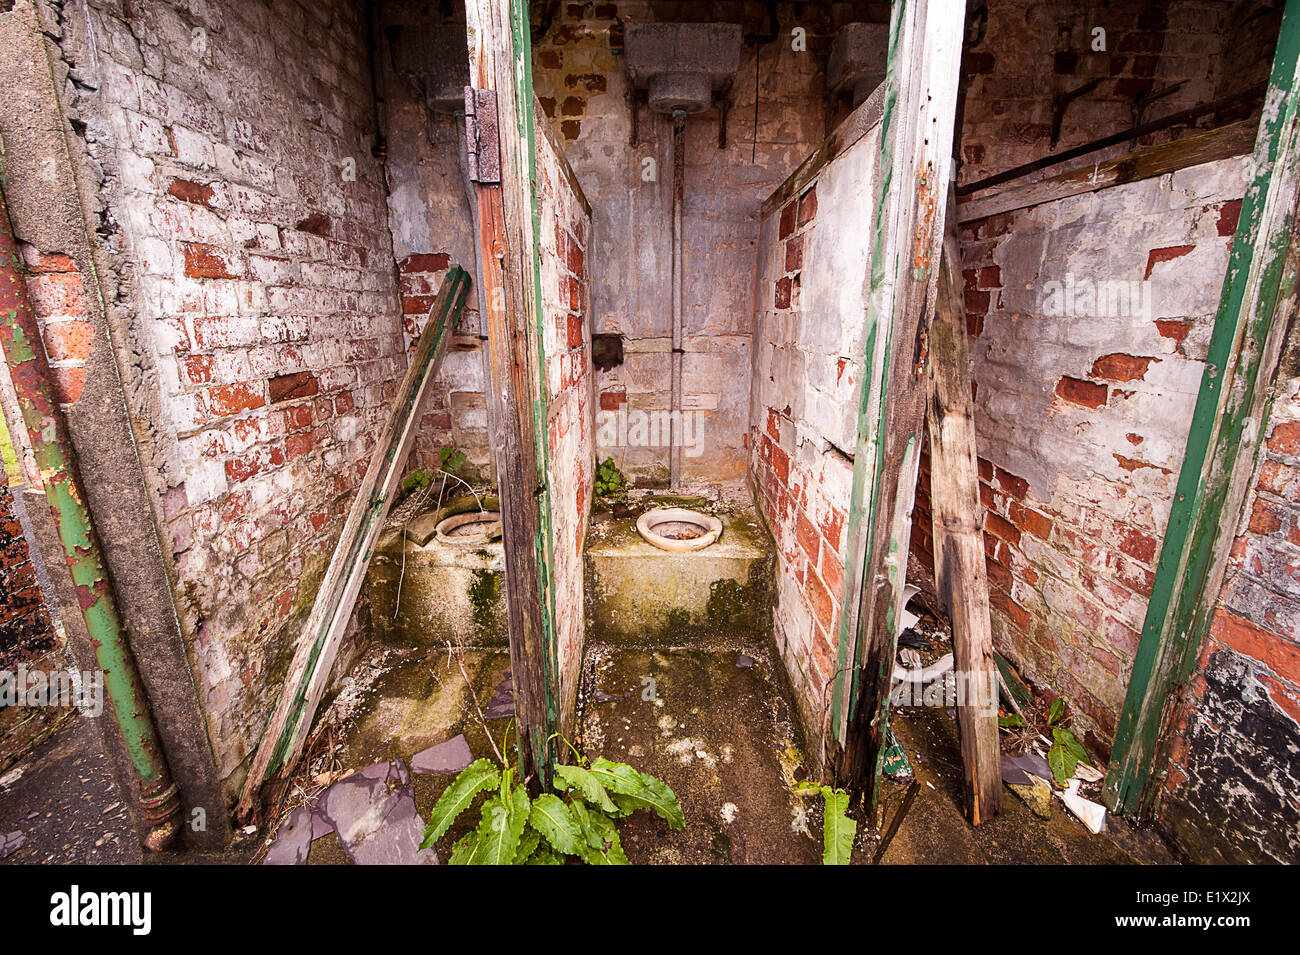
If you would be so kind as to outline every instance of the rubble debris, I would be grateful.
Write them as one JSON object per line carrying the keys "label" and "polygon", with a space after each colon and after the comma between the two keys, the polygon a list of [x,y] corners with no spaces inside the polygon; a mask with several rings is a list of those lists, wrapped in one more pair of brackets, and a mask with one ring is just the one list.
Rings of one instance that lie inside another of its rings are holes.
{"label": "rubble debris", "polygon": [[425,824],[416,811],[410,773],[402,759],[374,764],[334,784],[319,800],[317,807],[322,818],[333,827],[345,852],[355,865],[404,865],[437,864],[439,860],[434,849],[419,850]]}
{"label": "rubble debris", "polygon": [[463,733],[451,739],[428,748],[414,755],[411,760],[411,771],[416,774],[454,775],[466,768],[472,762],[473,756]]}
{"label": "rubble debris", "polygon": [[511,672],[507,672],[506,676],[495,689],[494,694],[489,701],[484,718],[490,720],[509,718],[515,716],[515,706],[513,688],[513,676]]}
{"label": "rubble debris", "polygon": [[1093,834],[1099,834],[1105,829],[1106,821],[1106,811],[1103,806],[1079,795],[1081,781],[1078,777],[1068,780],[1066,791],[1056,793],[1072,814],[1087,826]]}
{"label": "rubble debris", "polygon": [[26,843],[27,839],[26,835],[20,831],[14,831],[0,836],[0,859],[5,858],[18,850]]}
{"label": "rubble debris", "polygon": [[263,861],[263,865],[302,865],[306,863],[314,828],[311,808],[306,803],[295,809],[280,826],[273,842]]}

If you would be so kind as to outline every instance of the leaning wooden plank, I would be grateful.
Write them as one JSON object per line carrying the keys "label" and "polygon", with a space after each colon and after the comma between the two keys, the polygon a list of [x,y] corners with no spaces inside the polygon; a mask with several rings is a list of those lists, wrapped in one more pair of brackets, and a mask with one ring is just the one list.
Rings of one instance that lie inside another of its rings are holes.
{"label": "leaning wooden plank", "polygon": [[[838,762],[840,780],[863,792],[874,817],[887,734],[888,704],[906,573],[911,517],[927,391],[925,371],[927,328],[933,307],[952,162],[951,156],[965,5],[961,0],[895,0],[891,17],[890,44],[877,183],[878,230],[872,245],[867,335],[868,349],[884,348],[866,355],[853,494],[867,516],[866,557],[852,645],[846,727]],[[873,422],[865,412],[874,406],[880,410]]]}
{"label": "leaning wooden plank", "polygon": [[542,373],[545,363],[541,333],[540,250],[538,240],[534,107],[527,3],[522,0],[468,0],[466,6],[471,81],[494,102],[499,148],[499,181],[476,181],[475,189],[480,229],[478,239],[480,274],[487,303],[485,318],[488,339],[489,405],[501,505],[508,629],[522,777],[534,776],[535,784],[547,789],[560,725],[560,691],[554,631],[555,601],[551,575],[553,549],[547,461],[546,411]]}
{"label": "leaning wooden plank", "polygon": [[1157,769],[1164,763],[1162,732],[1198,657],[1216,605],[1234,535],[1263,443],[1272,399],[1271,388],[1287,327],[1294,318],[1297,281],[1297,195],[1300,190],[1300,0],[1287,0],[1252,163],[1253,177],[1244,196],[1170,515],[1130,681],[1118,724],[1103,799],[1112,810],[1127,815],[1147,815],[1159,790]]}
{"label": "leaning wooden plank", "polygon": [[928,431],[930,442],[930,489],[937,591],[951,619],[958,690],[957,719],[963,767],[963,799],[966,818],[976,826],[1001,812],[1001,759],[997,719],[998,685],[991,630],[987,573],[981,528],[974,414],[962,287],[960,251],[956,233],[955,194],[950,194],[935,314],[930,334]]}
{"label": "leaning wooden plank", "polygon": [[464,304],[469,286],[469,274],[454,265],[444,278],[363,481],[359,487],[325,575],[322,580],[279,697],[247,777],[238,808],[241,819],[254,817],[261,785],[272,776],[286,774],[296,763],[371,559],[374,544],[382,528],[414,440],[419,406],[427,385],[435,375]]}
{"label": "leaning wooden plank", "polygon": [[1013,186],[993,194],[980,194],[958,205],[958,221],[964,223],[1070,196],[1099,190],[1108,187],[1159,176],[1193,166],[1235,156],[1249,154],[1255,142],[1256,124],[1248,120],[1212,130],[1198,132],[1175,141],[1134,151],[1128,154],[1096,163],[1090,163],[1041,181]]}

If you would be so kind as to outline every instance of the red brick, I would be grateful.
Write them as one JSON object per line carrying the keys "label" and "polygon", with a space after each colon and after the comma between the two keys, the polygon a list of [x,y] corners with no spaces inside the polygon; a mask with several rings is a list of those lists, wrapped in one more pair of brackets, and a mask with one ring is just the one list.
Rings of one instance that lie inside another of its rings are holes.
{"label": "red brick", "polygon": [[1300,647],[1291,641],[1262,628],[1256,623],[1220,608],[1215,613],[1211,627],[1211,636],[1223,645],[1264,664],[1279,677],[1294,685],[1300,685]]}
{"label": "red brick", "polygon": [[1220,236],[1234,236],[1236,231],[1243,200],[1237,199],[1224,202],[1220,208],[1220,214],[1216,224],[1217,231]]}
{"label": "red brick", "polygon": [[584,322],[580,316],[570,314],[567,318],[567,334],[566,338],[568,347],[573,348],[582,347],[584,340]]}
{"label": "red brick", "polygon": [[80,274],[74,273],[44,274],[31,277],[26,283],[32,306],[37,315],[43,318],[54,316],[84,317],[88,315],[88,306]]}
{"label": "red brick", "polygon": [[209,391],[209,406],[214,416],[225,417],[261,407],[266,403],[260,384],[244,383],[237,383],[212,387]]}
{"label": "red brick", "polygon": [[1148,279],[1152,272],[1154,265],[1158,263],[1172,260],[1185,255],[1194,250],[1195,245],[1180,245],[1150,250],[1143,280]]}
{"label": "red brick", "polygon": [[1169,338],[1180,344],[1187,336],[1190,330],[1190,323],[1184,320],[1172,319],[1164,319],[1154,321],[1159,334],[1163,337]]}
{"label": "red brick", "polygon": [[414,253],[405,257],[399,265],[399,269],[403,274],[418,273],[428,273],[445,271],[450,266],[450,256],[447,252],[440,253]]}
{"label": "red brick", "polygon": [[204,354],[186,356],[181,363],[187,379],[191,384],[204,384],[212,381],[212,373],[213,361],[212,356]]}
{"label": "red brick", "polygon": [[786,272],[793,272],[801,269],[803,260],[803,248],[804,240],[802,235],[789,238],[785,243],[784,268]]}
{"label": "red brick", "polygon": [[73,404],[80,398],[86,381],[86,369],[82,367],[50,368],[51,381],[57,402],[64,404]]}
{"label": "red brick", "polygon": [[287,460],[293,460],[310,452],[315,446],[314,434],[308,432],[289,434],[285,440],[285,452]]}
{"label": "red brick", "polygon": [[993,587],[990,591],[990,603],[993,608],[1001,612],[1004,617],[1023,630],[1028,628],[1032,618],[1029,612],[1009,597],[1003,590]]}
{"label": "red brick", "polygon": [[1061,378],[1056,387],[1055,392],[1058,397],[1075,404],[1090,408],[1098,408],[1104,406],[1108,399],[1108,386],[1084,380],[1066,376]]}
{"label": "red brick", "polygon": [[1044,514],[1013,501],[1009,506],[1009,518],[1019,529],[1043,540],[1049,540],[1053,526],[1053,520]]}
{"label": "red brick", "polygon": [[1157,358],[1137,356],[1120,353],[1114,353],[1098,358],[1094,363],[1090,372],[1091,377],[1103,378],[1121,382],[1125,382],[1143,379],[1151,363],[1161,361]]}
{"label": "red brick", "polygon": [[775,309],[785,309],[790,307],[791,301],[791,297],[792,283],[790,277],[783,277],[775,283],[774,302]]}
{"label": "red brick", "polygon": [[311,397],[318,393],[318,381],[315,375],[309,372],[299,372],[273,377],[268,382],[268,389],[271,404],[278,404],[285,401]]}
{"label": "red brick", "polygon": [[47,356],[53,361],[85,361],[89,355],[90,347],[94,332],[93,326],[89,322],[77,321],[49,323],[44,327],[44,337]]}
{"label": "red brick", "polygon": [[808,556],[813,566],[817,566],[819,558],[820,539],[815,527],[801,512],[797,517],[795,528],[795,535],[800,545]]}
{"label": "red brick", "polygon": [[206,243],[183,243],[182,247],[185,266],[185,274],[191,278],[204,278],[233,279],[241,277],[243,271],[236,253]]}
{"label": "red brick", "polygon": [[1010,473],[999,467],[996,471],[996,479],[1001,490],[1018,500],[1023,500],[1029,489],[1028,481]]}
{"label": "red brick", "polygon": [[793,233],[796,227],[797,219],[797,203],[792,201],[783,208],[781,213],[779,227],[779,238],[784,239]]}
{"label": "red brick", "polygon": [[183,201],[202,205],[211,208],[211,202],[214,197],[214,192],[211,186],[177,178],[172,180],[168,189],[168,194]]}
{"label": "red brick", "polygon": [[1121,551],[1139,562],[1151,565],[1157,552],[1158,544],[1155,538],[1137,529],[1120,525],[1117,529],[1119,536],[1118,546]]}
{"label": "red brick", "polygon": [[817,203],[816,186],[809,190],[799,199],[798,206],[798,225],[801,227],[814,219],[817,211]]}
{"label": "red brick", "polygon": [[995,512],[986,512],[984,528],[986,532],[990,533],[997,537],[1014,545],[1018,545],[1020,540],[1020,530],[1004,518]]}
{"label": "red brick", "polygon": [[991,302],[991,296],[989,291],[965,290],[964,295],[965,308],[968,313],[982,314],[988,312]]}
{"label": "red brick", "polygon": [[1270,451],[1281,455],[1294,456],[1300,455],[1300,421],[1287,421],[1277,423],[1268,439],[1267,445]]}
{"label": "red brick", "polygon": [[823,630],[828,633],[832,631],[835,614],[834,601],[830,592],[825,585],[815,573],[809,572],[806,577],[805,590],[814,619],[820,624]]}
{"label": "red brick", "polygon": [[332,230],[332,224],[330,218],[322,213],[313,213],[297,223],[296,228],[300,231],[322,237],[330,237]]}
{"label": "red brick", "polygon": [[1002,281],[999,266],[989,266],[979,269],[978,289],[997,289],[1002,287]]}
{"label": "red brick", "polygon": [[79,271],[75,262],[71,257],[61,253],[45,253],[26,243],[21,243],[21,249],[24,261],[29,271],[35,273],[70,273]]}
{"label": "red brick", "polygon": [[626,402],[627,398],[626,392],[622,391],[603,391],[599,397],[599,406],[602,411],[616,411]]}
{"label": "red brick", "polygon": [[1261,498],[1256,498],[1253,505],[1248,525],[1249,532],[1264,536],[1273,534],[1282,529],[1285,521],[1286,513],[1285,509],[1278,505]]}
{"label": "red brick", "polygon": [[772,466],[776,475],[783,484],[788,485],[789,477],[789,461],[788,456],[785,451],[778,446],[773,446],[772,453]]}

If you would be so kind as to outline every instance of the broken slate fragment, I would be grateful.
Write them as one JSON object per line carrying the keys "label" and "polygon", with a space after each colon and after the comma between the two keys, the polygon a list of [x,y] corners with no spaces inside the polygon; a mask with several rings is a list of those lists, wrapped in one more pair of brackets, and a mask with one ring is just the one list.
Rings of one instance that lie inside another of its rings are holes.
{"label": "broken slate fragment", "polygon": [[411,772],[418,774],[456,774],[466,768],[472,761],[473,757],[464,735],[460,734],[454,738],[426,749],[416,754],[411,761]]}
{"label": "broken slate fragment", "polygon": [[1031,785],[1034,777],[1050,781],[1053,775],[1046,759],[1036,753],[1028,752],[1022,755],[1014,756],[1003,754],[1001,758],[1001,774],[1003,781],[1009,785]]}
{"label": "broken slate fragment", "polygon": [[318,809],[324,820],[334,828],[348,857],[357,865],[407,865],[438,864],[438,858],[433,849],[418,849],[424,833],[424,820],[417,814],[409,773],[401,759],[391,764],[376,764],[335,783],[319,800]]}
{"label": "broken slate fragment", "polygon": [[755,659],[745,654],[739,654],[736,659],[735,664],[737,668],[750,668],[754,666]]}
{"label": "broken slate fragment", "polygon": [[306,863],[313,832],[312,812],[308,805],[304,804],[296,808],[282,824],[277,832],[273,843],[263,861],[263,865],[302,865]]}
{"label": "broken slate fragment", "polygon": [[20,831],[14,831],[6,834],[0,835],[0,859],[7,857],[22,847],[27,841],[25,834]]}
{"label": "broken slate fragment", "polygon": [[513,717],[515,713],[512,673],[507,673],[506,677],[496,688],[493,696],[490,700],[484,718],[492,720]]}

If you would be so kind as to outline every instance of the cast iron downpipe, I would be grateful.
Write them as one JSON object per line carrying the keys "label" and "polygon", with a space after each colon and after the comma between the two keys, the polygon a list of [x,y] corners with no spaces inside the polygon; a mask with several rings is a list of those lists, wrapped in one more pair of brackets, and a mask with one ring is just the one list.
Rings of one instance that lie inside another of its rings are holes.
{"label": "cast iron downpipe", "polygon": [[671,442],[670,455],[670,486],[674,491],[679,489],[681,476],[682,426],[683,307],[683,208],[686,113],[681,108],[672,111],[673,129],[672,268],[671,284],[672,306],[671,399],[670,416]]}
{"label": "cast iron downpipe", "polygon": [[148,829],[143,845],[156,852],[171,844],[180,831],[180,798],[170,775],[140,676],[110,582],[103,552],[87,503],[64,417],[56,402],[42,340],[30,303],[3,187],[3,166],[0,162],[0,340],[53,518],[56,524],[83,617],[140,790],[142,814]]}

